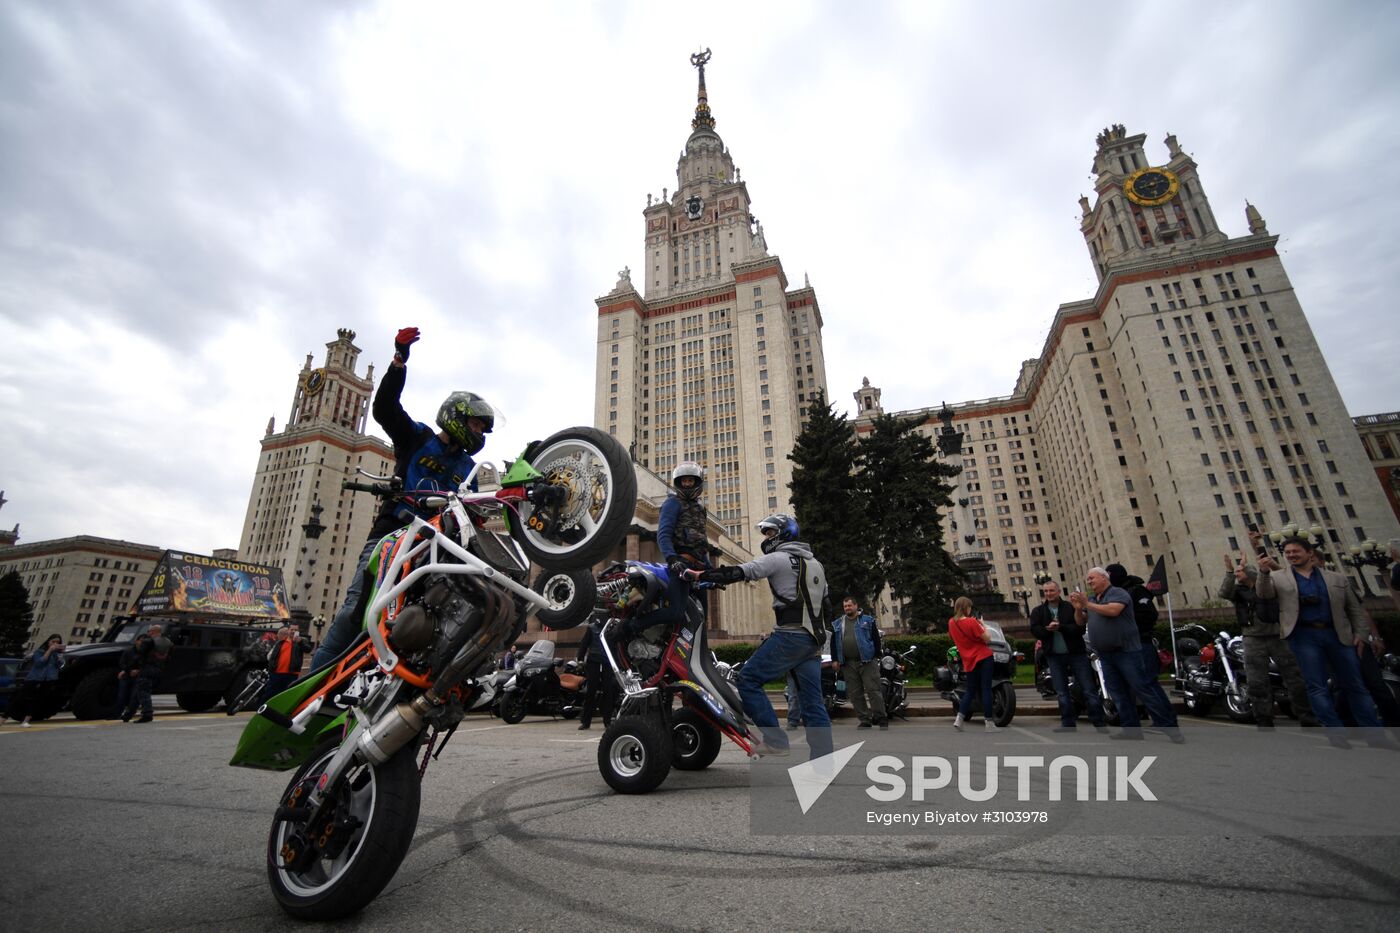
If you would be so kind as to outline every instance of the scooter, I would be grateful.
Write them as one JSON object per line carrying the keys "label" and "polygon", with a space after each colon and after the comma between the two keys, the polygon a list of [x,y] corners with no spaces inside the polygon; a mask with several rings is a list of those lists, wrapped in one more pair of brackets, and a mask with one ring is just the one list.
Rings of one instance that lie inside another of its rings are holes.
{"label": "scooter", "polygon": [[[984,622],[992,637],[989,645],[993,653],[993,708],[990,719],[999,727],[1007,726],[1014,717],[1016,702],[1014,683],[1016,656],[1000,627],[994,623]],[[935,683],[943,698],[952,702],[955,709],[959,709],[965,691],[966,677],[956,646],[948,648],[947,665],[936,670]],[[980,706],[980,698],[974,698],[974,706]]]}
{"label": "scooter", "polygon": [[499,702],[499,713],[502,720],[509,724],[519,723],[529,713],[574,719],[582,710],[585,678],[577,673],[577,663],[573,661],[561,663],[554,658],[554,642],[543,639],[535,642],[517,664],[513,676],[509,678],[502,690]]}

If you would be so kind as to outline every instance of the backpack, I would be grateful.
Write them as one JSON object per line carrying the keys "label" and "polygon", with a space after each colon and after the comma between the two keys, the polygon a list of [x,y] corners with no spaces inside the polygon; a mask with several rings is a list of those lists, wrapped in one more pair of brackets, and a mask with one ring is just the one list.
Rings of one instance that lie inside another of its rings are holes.
{"label": "backpack", "polygon": [[818,642],[824,643],[830,638],[832,631],[827,621],[832,611],[828,601],[828,591],[824,568],[818,560],[789,554],[796,580],[796,597],[786,603],[789,607],[800,606],[803,616],[803,624]]}
{"label": "backpack", "polygon": [[1156,623],[1159,617],[1159,613],[1151,593],[1144,586],[1139,584],[1131,587],[1128,592],[1133,602],[1134,617],[1141,637],[1151,637]]}

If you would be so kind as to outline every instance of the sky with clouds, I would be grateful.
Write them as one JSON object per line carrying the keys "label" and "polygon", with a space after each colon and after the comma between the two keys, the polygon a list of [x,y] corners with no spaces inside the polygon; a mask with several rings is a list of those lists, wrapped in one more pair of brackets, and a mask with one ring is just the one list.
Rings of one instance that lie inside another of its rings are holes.
{"label": "sky with clouds", "polygon": [[689,53],[710,47],[709,101],[767,234],[794,287],[808,274],[823,307],[830,393],[841,406],[868,375],[891,411],[1010,393],[1021,360],[1038,355],[1057,305],[1093,295],[1095,280],[1078,227],[1078,196],[1090,193],[1094,135],[1111,122],[1148,135],[1148,159],[1165,162],[1168,131],[1197,159],[1204,190],[1227,234],[1244,235],[1246,198],[1262,211],[1352,414],[1400,410],[1394,295],[1400,292],[1400,201],[1392,181],[1400,161],[1400,5],[1367,2],[991,3],[535,3],[12,0],[0,5],[0,445],[1,526],[21,525],[21,543],[83,533],[197,551],[236,546],[268,417],[284,425],[301,362],[347,326],[380,372],[399,326],[419,325],[404,406],[425,421],[450,388],[476,389],[508,414],[486,452],[500,461],[531,439],[592,418],[596,305],[624,266],[641,267],[645,196],[672,189],[696,94]]}

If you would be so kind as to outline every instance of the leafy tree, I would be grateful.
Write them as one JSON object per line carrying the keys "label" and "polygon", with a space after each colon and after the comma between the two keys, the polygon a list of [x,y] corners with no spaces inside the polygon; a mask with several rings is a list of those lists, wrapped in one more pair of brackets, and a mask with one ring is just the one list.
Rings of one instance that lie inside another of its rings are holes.
{"label": "leafy tree", "polygon": [[859,493],[865,498],[869,524],[879,552],[876,567],[880,579],[888,584],[894,597],[906,601],[904,622],[919,631],[928,630],[934,621],[949,617],[952,600],[961,587],[963,575],[944,548],[939,508],[951,506],[951,479],[961,470],[938,459],[933,441],[918,432],[916,424],[885,415],[875,420],[872,431],[857,442]]}
{"label": "leafy tree", "polygon": [[0,578],[0,655],[15,657],[21,654],[29,639],[34,620],[27,589],[17,571],[11,571]]}
{"label": "leafy tree", "polygon": [[875,568],[876,541],[870,532],[868,514],[856,472],[857,447],[853,432],[844,415],[837,415],[819,392],[809,403],[809,422],[797,439],[789,458],[795,465],[789,489],[803,535],[826,570],[832,601],[836,604],[845,594],[854,594],[869,606],[884,585]]}

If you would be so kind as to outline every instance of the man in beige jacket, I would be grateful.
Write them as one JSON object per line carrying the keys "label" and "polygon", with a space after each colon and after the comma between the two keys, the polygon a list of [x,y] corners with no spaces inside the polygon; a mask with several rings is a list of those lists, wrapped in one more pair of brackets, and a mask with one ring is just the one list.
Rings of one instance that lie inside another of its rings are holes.
{"label": "man in beige jacket", "polygon": [[1381,727],[1375,707],[1360,674],[1359,654],[1368,647],[1371,635],[1370,621],[1345,575],[1318,567],[1312,544],[1304,538],[1290,537],[1281,545],[1287,567],[1281,568],[1270,558],[1261,559],[1256,591],[1260,599],[1278,599],[1280,634],[1292,650],[1300,666],[1314,713],[1324,727],[1338,728],[1344,725],[1334,706],[1328,686],[1328,669],[1347,698],[1358,726]]}

